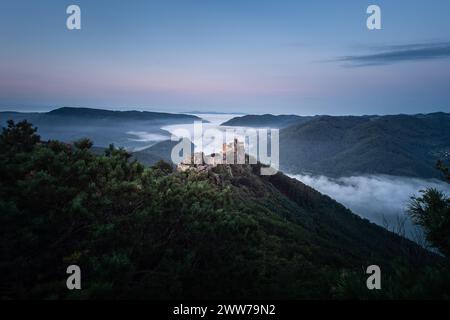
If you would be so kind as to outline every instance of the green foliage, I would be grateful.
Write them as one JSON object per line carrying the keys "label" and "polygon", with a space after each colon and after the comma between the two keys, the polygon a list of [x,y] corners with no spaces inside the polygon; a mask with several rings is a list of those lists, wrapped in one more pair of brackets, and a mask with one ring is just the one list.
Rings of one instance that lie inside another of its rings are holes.
{"label": "green foliage", "polygon": [[392,268],[390,272],[383,271],[386,276],[382,276],[381,283],[382,290],[367,290],[366,283],[367,276],[365,270],[353,271],[345,270],[341,272],[340,277],[333,289],[333,297],[337,299],[360,299],[364,300],[373,299],[411,299],[411,298],[424,300],[443,299],[450,299],[450,275],[446,266],[441,265],[429,266],[424,268],[418,273],[411,265],[400,259],[396,259],[392,264]]}
{"label": "green foliage", "polygon": [[442,173],[443,174],[445,179],[449,182],[450,182],[450,171],[447,166],[446,166],[442,160],[438,160],[437,165],[437,169],[439,169]]}
{"label": "green foliage", "polygon": [[161,171],[165,173],[169,173],[173,172],[173,168],[172,165],[163,160],[159,160],[152,168],[161,170]]}
{"label": "green foliage", "polygon": [[[421,197],[413,197],[409,206],[409,213],[414,223],[420,226],[424,230],[427,240],[443,254],[448,258],[450,257],[450,197],[439,191],[431,187],[430,189],[424,190]],[[449,171],[442,161],[438,161],[437,168],[441,170],[447,180],[450,182],[450,176]]]}
{"label": "green foliage", "polygon": [[0,136],[0,144],[2,153],[10,150],[11,149],[14,151],[29,151],[34,145],[40,141],[40,137],[36,134],[37,128],[33,128],[31,124],[26,121],[22,121],[16,125],[12,120],[7,121],[8,126],[7,128],[3,128],[3,132]]}

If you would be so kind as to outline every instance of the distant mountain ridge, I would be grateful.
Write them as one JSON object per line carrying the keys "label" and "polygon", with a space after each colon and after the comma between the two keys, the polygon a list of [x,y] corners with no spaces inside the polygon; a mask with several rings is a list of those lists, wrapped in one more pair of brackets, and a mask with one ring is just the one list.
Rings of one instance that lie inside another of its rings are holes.
{"label": "distant mountain ridge", "polygon": [[261,127],[282,128],[287,127],[294,124],[306,122],[310,120],[315,117],[306,116],[304,117],[296,115],[279,115],[265,114],[263,115],[247,115],[240,117],[235,117],[221,124],[224,126],[236,126],[257,127]]}
{"label": "distant mountain ridge", "polygon": [[148,111],[126,110],[124,111],[90,108],[72,107],[62,107],[46,112],[28,112],[6,111],[0,111],[0,116],[14,115],[21,116],[34,116],[32,117],[41,116],[77,117],[86,118],[91,118],[95,119],[102,118],[120,119],[129,120],[143,120],[164,119],[168,118],[175,119],[190,119],[201,120],[201,118],[192,114],[174,113],[169,113]]}
{"label": "distant mountain ridge", "polygon": [[113,119],[134,120],[150,120],[167,118],[176,119],[192,119],[198,120],[202,119],[193,115],[184,114],[168,113],[159,112],[141,111],[132,110],[128,111],[116,111],[101,109],[83,108],[63,107],[51,111],[45,114],[47,115],[58,116],[84,117],[93,118],[109,118]]}

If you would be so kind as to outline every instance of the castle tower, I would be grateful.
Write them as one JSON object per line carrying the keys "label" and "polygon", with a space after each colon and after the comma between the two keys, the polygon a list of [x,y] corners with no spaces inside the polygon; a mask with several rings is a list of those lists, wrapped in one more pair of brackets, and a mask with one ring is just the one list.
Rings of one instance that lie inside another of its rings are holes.
{"label": "castle tower", "polygon": [[237,158],[238,152],[238,139],[236,138],[234,138],[233,149],[234,160],[233,164],[237,164],[238,162],[238,156]]}
{"label": "castle tower", "polygon": [[222,150],[223,162],[225,165],[226,161],[227,145],[226,143],[225,143],[223,143]]}

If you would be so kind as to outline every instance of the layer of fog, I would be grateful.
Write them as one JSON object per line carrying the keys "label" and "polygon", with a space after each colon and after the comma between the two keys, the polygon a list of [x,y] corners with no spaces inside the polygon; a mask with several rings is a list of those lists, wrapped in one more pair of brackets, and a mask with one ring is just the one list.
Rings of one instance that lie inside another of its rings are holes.
{"label": "layer of fog", "polygon": [[[169,125],[161,127],[161,129],[170,132],[174,137],[181,138],[188,138],[195,146],[195,152],[203,152],[206,154],[212,154],[221,150],[222,143],[226,141],[228,143],[232,141],[235,137],[244,142],[244,132],[246,128],[242,127],[231,127],[221,126],[221,124],[240,115],[234,114],[193,114],[208,122],[201,123],[201,131],[204,133],[208,131],[215,130],[220,131],[223,135],[223,140],[217,141],[212,138],[201,134],[196,137],[194,130],[194,126],[195,122],[193,122],[182,124]],[[233,130],[234,134],[233,136],[228,136],[224,134],[227,128]],[[196,124],[200,124],[199,120]]]}
{"label": "layer of fog", "polygon": [[[445,182],[433,179],[428,180],[424,179],[383,175],[376,175],[344,177],[335,179],[323,176],[297,175],[289,175],[300,181],[329,196],[347,207],[357,214],[375,223],[395,231],[399,228],[399,220],[402,221],[407,217],[406,211],[411,197],[420,195],[420,191],[429,188],[435,188],[443,192],[448,195],[450,194],[450,184]],[[416,230],[408,219],[405,224],[405,235],[412,239],[416,236]]]}

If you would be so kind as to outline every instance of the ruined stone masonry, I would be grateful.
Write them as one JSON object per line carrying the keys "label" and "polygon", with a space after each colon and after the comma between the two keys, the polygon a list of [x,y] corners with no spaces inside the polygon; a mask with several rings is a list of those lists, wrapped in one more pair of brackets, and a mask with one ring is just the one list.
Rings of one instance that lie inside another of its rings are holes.
{"label": "ruined stone masonry", "polygon": [[213,153],[209,155],[206,155],[202,152],[198,152],[191,155],[181,162],[177,167],[177,171],[183,172],[187,170],[193,169],[199,171],[208,171],[218,165],[223,164],[244,164],[248,163],[248,158],[245,152],[245,147],[244,143],[239,141],[236,137],[231,143],[223,143],[221,152],[217,153]]}

